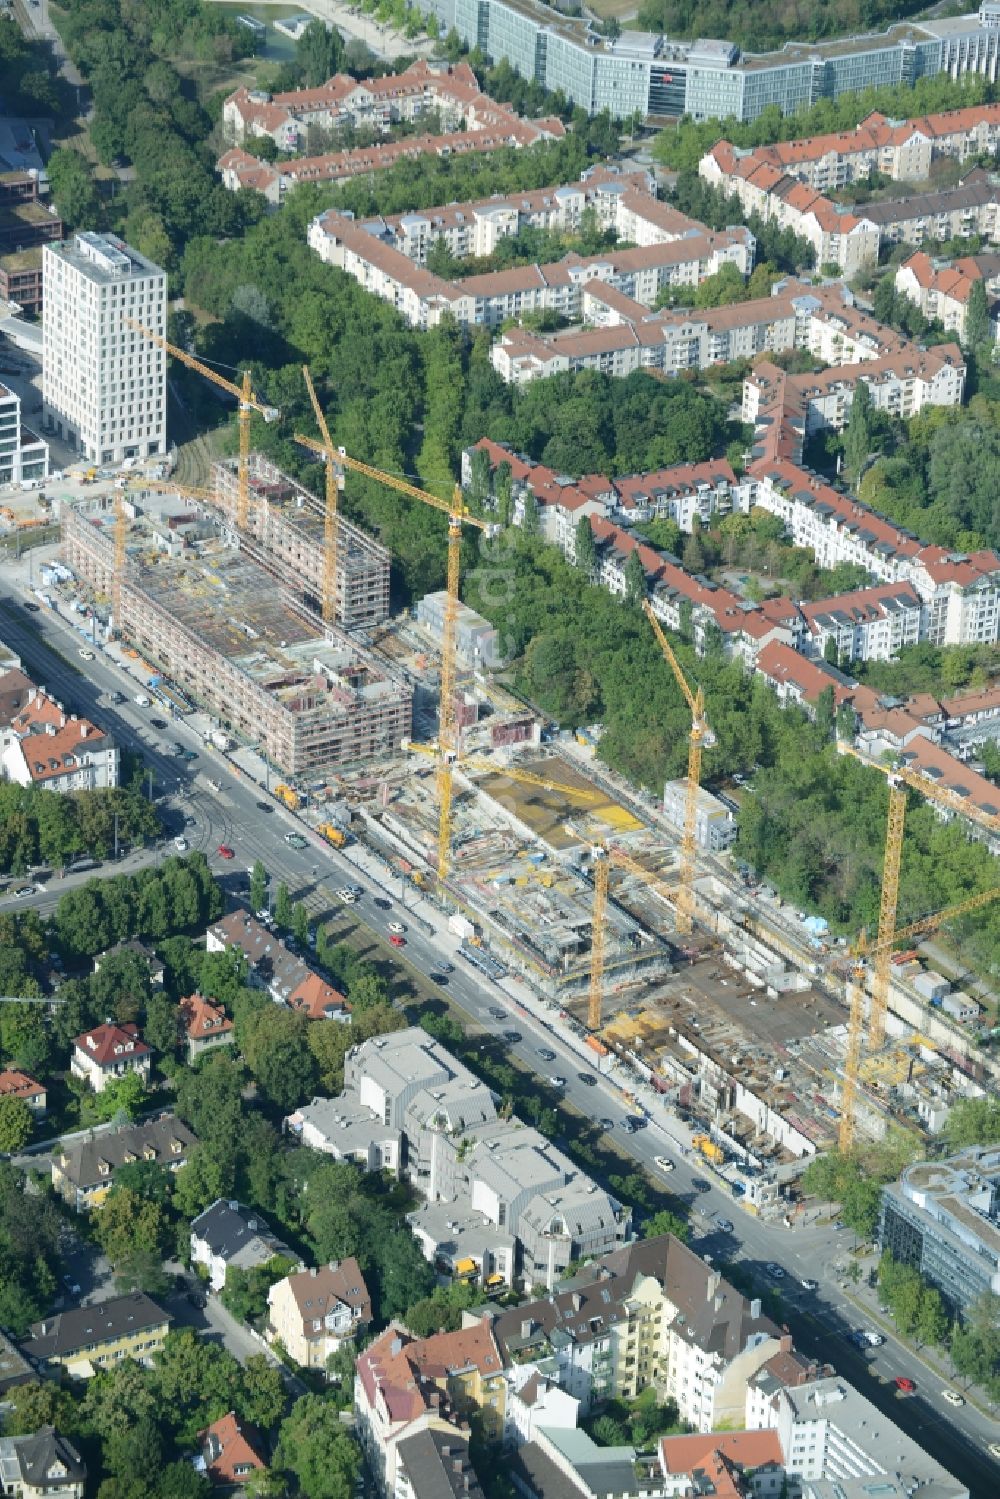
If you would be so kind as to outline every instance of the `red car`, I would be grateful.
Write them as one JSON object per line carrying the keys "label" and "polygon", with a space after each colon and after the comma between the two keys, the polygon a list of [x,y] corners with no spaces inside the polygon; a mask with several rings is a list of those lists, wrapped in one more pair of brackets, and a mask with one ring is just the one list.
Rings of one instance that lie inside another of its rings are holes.
{"label": "red car", "polygon": [[223,844],[218,847],[217,852],[218,856],[226,860],[231,860],[235,857],[234,850],[228,846]]}
{"label": "red car", "polygon": [[894,1381],[898,1390],[907,1394],[915,1392],[916,1387],[915,1383],[911,1378],[903,1376],[897,1376]]}
{"label": "red car", "polygon": [[392,934],[389,939],[391,944],[400,949],[406,945],[405,938],[396,934]]}

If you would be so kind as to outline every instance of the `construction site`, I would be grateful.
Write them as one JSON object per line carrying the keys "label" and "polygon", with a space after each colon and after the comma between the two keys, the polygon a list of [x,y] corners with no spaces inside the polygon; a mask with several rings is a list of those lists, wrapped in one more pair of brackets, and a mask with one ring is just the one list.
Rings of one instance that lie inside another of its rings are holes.
{"label": "construction site", "polygon": [[[292,590],[279,584],[246,550],[230,544],[221,521],[196,503],[167,495],[117,501],[126,516],[125,560],[118,587],[117,632],[184,693],[245,741],[258,745],[262,754],[288,776],[304,776],[393,754],[410,729],[411,687],[332,623],[324,623]],[[63,508],[63,549],[68,566],[102,596],[115,597],[116,506],[103,498]]]}
{"label": "construction site", "polygon": [[[690,713],[687,776],[657,802],[600,765],[591,734],[561,734],[499,680],[493,626],[460,603],[461,542],[465,528],[495,529],[455,491],[450,502],[352,458],[334,446],[308,370],[303,371],[320,437],[295,434],[295,441],[325,461],[326,495],[321,501],[249,448],[249,415],[280,416],[254,396],[248,371],[238,387],[182,350],[166,349],[239,399],[240,457],[214,467],[212,489],[191,492],[149,482],[62,512],[68,566],[111,602],[112,632],[150,661],[171,689],[194,702],[279,768],[286,781],[275,790],[295,811],[322,774],[324,803],[304,815],[339,848],[348,830],[368,842],[409,887],[445,906],[468,961],[494,982],[516,973],[604,1059],[616,1054],[704,1124],[704,1158],[756,1209],[765,1208],[776,1165],[790,1167],[835,1142],[849,1149],[857,1131],[879,1138],[891,1124],[932,1134],[943,1127],[952,1098],[982,1089],[1000,1069],[976,1043],[973,1001],[935,1010],[919,943],[909,967],[891,961],[899,939],[922,937],[1000,893],[971,896],[961,906],[897,929],[896,904],[909,772],[866,761],[891,778],[879,933],[852,949],[772,902],[734,865],[719,828],[712,834],[701,793],[702,751],[713,742],[702,690],[689,683],[648,600],[642,607]],[[388,553],[337,513],[346,472],[357,473],[447,515],[446,588],[390,621]],[[946,797],[920,781],[924,796]]]}
{"label": "construction site", "polygon": [[[322,502],[256,451],[249,457],[249,502],[246,529],[261,549],[258,561],[301,595],[315,612],[322,613],[324,582],[324,519]],[[346,630],[375,626],[388,617],[391,557],[387,549],[343,516],[338,516],[334,595],[335,620]],[[216,507],[235,525],[240,498],[238,464],[235,459],[212,464],[211,479]]]}

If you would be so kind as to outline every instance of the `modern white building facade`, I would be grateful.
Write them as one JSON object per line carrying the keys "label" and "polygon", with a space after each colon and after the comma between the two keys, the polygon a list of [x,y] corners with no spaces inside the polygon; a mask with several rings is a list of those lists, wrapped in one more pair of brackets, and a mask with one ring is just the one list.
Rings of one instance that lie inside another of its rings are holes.
{"label": "modern white building facade", "polygon": [[113,464],[166,452],[166,353],[132,323],[163,337],[166,329],[166,272],[114,236],[87,232],[44,248],[43,373],[43,424],[92,462]]}

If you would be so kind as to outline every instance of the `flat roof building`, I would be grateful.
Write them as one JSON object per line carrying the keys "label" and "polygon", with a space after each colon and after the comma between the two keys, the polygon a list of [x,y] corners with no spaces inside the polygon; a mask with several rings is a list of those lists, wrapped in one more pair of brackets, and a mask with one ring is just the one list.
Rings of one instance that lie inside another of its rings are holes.
{"label": "flat roof building", "polygon": [[957,1311],[965,1311],[980,1297],[988,1293],[1000,1296],[1000,1148],[972,1146],[945,1160],[917,1162],[905,1168],[898,1183],[891,1183],[882,1189],[879,1242],[898,1261],[915,1267]]}
{"label": "flat roof building", "polygon": [[137,323],[163,338],[166,318],[166,272],[115,236],[82,231],[71,240],[45,246],[43,262],[43,421],[89,461],[112,464],[166,452],[166,353],[132,323]]}

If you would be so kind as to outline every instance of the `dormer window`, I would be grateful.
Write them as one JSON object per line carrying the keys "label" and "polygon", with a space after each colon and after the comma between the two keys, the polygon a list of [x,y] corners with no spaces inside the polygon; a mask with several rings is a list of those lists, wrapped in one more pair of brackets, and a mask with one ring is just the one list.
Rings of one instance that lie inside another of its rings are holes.
{"label": "dormer window", "polygon": [[108,1161],[101,1159],[98,1163],[99,1174],[103,1176],[108,1176],[111,1171],[111,1167]]}

